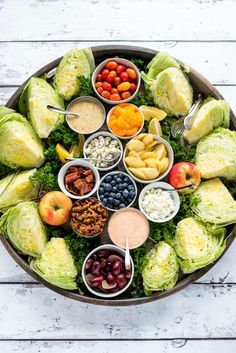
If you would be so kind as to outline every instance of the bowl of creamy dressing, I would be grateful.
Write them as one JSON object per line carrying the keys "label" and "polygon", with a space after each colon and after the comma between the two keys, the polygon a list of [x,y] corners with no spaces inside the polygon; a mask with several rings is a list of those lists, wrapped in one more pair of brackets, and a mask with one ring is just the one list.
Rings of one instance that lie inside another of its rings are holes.
{"label": "bowl of creamy dressing", "polygon": [[142,213],[142,212],[135,208],[130,207],[128,208],[124,208],[119,210],[112,214],[108,224],[108,233],[110,238],[114,244],[124,249],[126,245],[126,237],[128,240],[130,250],[131,249],[135,249],[142,245],[147,239],[149,235],[150,228],[149,227],[149,223],[146,217]]}
{"label": "bowl of creamy dressing", "polygon": [[105,121],[106,115],[105,109],[102,103],[97,99],[93,97],[87,96],[82,96],[75,99],[68,105],[67,110],[72,112],[77,113],[81,116],[79,117],[72,115],[66,115],[66,121],[69,127],[74,131],[81,134],[90,134],[95,132],[101,128]]}

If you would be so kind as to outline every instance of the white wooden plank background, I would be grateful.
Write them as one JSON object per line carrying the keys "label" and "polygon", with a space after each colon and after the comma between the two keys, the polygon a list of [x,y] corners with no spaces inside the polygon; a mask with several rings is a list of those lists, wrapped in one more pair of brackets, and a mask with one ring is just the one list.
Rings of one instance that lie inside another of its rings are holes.
{"label": "white wooden plank background", "polygon": [[[236,263],[235,259],[236,242],[213,269],[197,282],[174,296],[160,301],[136,307],[118,308],[95,307],[61,297],[37,283],[19,268],[0,245],[0,350],[5,353],[14,352],[77,352],[88,353],[95,350],[99,353],[112,352],[140,352],[144,351],[170,353],[178,352],[185,353],[209,352],[220,353],[236,353]],[[0,104],[4,104],[19,85],[36,70],[75,46],[83,47],[106,43],[133,44],[167,51],[192,66],[210,80],[230,103],[236,113],[236,28],[234,24],[234,18],[236,11],[236,0],[129,0],[112,1],[86,0],[0,0]]]}

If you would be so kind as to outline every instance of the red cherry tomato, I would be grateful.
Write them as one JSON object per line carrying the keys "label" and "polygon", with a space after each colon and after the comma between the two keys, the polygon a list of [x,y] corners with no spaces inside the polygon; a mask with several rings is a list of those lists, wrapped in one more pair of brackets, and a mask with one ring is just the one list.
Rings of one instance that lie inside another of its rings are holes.
{"label": "red cherry tomato", "polygon": [[100,94],[104,97],[104,98],[110,100],[110,96],[112,96],[109,94],[111,93],[105,90]]}
{"label": "red cherry tomato", "polygon": [[105,81],[104,81],[102,85],[103,89],[106,91],[111,91],[112,88],[111,84]]}
{"label": "red cherry tomato", "polygon": [[101,76],[102,74],[102,78],[103,80],[106,79],[107,75],[109,74],[109,70],[107,69],[105,69],[103,70]]}
{"label": "red cherry tomato", "polygon": [[127,73],[126,72],[122,72],[121,71],[120,76],[121,81],[128,81],[129,78]]}
{"label": "red cherry tomato", "polygon": [[115,94],[118,93],[118,89],[114,88],[111,89],[111,94]]}
{"label": "red cherry tomato", "polygon": [[103,89],[104,88],[100,87],[98,89],[97,87],[97,92],[101,95],[103,91]]}
{"label": "red cherry tomato", "polygon": [[118,65],[116,71],[118,75],[122,72],[126,70],[124,69],[126,69],[124,65]]}
{"label": "red cherry tomato", "polygon": [[95,87],[98,88],[102,86],[103,84],[103,83],[99,81],[100,82],[96,82]]}
{"label": "red cherry tomato", "polygon": [[121,93],[121,95],[122,99],[126,99],[131,97],[131,93],[129,91],[125,91]]}
{"label": "red cherry tomato", "polygon": [[129,67],[126,71],[127,75],[128,75],[129,79],[133,79],[133,80],[137,79],[137,75],[134,69],[130,68]]}
{"label": "red cherry tomato", "polygon": [[117,62],[113,61],[109,61],[106,65],[106,68],[111,71],[112,70],[116,70],[117,66],[118,66]]}
{"label": "red cherry tomato", "polygon": [[136,91],[137,87],[135,83],[131,83],[130,86],[130,92],[133,93]]}
{"label": "red cherry tomato", "polygon": [[120,77],[115,77],[114,81],[114,85],[117,86],[119,85],[121,81]]}
{"label": "red cherry tomato", "polygon": [[113,83],[113,82],[115,78],[111,73],[109,73],[106,78],[106,81],[109,83]]}
{"label": "red cherry tomato", "polygon": [[116,71],[112,70],[111,72],[110,70],[110,74],[114,76],[115,78],[117,75]]}
{"label": "red cherry tomato", "polygon": [[111,93],[110,100],[117,101],[121,100],[120,95],[116,93],[112,94]]}
{"label": "red cherry tomato", "polygon": [[98,74],[96,78],[96,81],[101,81],[102,79],[102,75],[100,74]]}

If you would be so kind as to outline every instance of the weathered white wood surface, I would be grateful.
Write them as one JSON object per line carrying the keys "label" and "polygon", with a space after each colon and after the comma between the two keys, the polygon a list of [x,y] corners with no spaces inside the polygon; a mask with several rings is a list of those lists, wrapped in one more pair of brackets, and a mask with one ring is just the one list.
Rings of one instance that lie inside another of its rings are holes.
{"label": "weathered white wood surface", "polygon": [[236,284],[214,285],[204,285],[194,284],[173,296],[160,301],[138,306],[120,308],[88,305],[67,299],[36,284],[6,284],[1,286],[0,297],[1,328],[0,339],[96,339],[138,339],[207,338],[231,338],[236,336],[236,309],[234,304],[236,293]]}
{"label": "weathered white wood surface", "polygon": [[47,353],[56,353],[61,352],[80,353],[78,352],[87,353],[95,352],[106,353],[128,353],[132,352],[139,353],[147,352],[176,353],[193,353],[197,352],[231,353],[235,351],[236,342],[233,340],[229,341],[223,340],[218,340],[202,341],[196,340],[174,339],[176,340],[158,341],[88,341],[43,341],[37,341],[27,342],[23,341],[3,342],[1,346],[3,352],[36,353],[34,352]]}
{"label": "weathered white wood surface", "polygon": [[90,39],[99,40],[106,38],[112,40],[177,40],[234,40],[236,36],[236,30],[232,16],[235,9],[235,0],[229,0],[146,0],[121,0],[117,1],[105,0],[82,0],[78,1],[72,0],[40,0],[1,0],[0,24],[2,28],[0,36],[0,40],[74,40],[86,40]]}
{"label": "weathered white wood surface", "polygon": [[[99,353],[141,351],[172,353],[196,353],[200,352],[229,353],[236,353],[236,263],[235,259],[236,242],[213,269],[197,282],[175,295],[164,300],[136,307],[118,308],[91,306],[64,298],[38,284],[13,262],[0,243],[0,350],[4,353],[15,352],[76,352],[87,353],[95,350]],[[36,70],[76,46],[82,47],[107,43],[132,44],[166,51],[192,66],[210,80],[230,103],[236,113],[236,30],[234,18],[236,11],[236,1],[232,0],[134,0],[117,2],[106,0],[0,0],[0,104],[4,104],[19,85]]]}

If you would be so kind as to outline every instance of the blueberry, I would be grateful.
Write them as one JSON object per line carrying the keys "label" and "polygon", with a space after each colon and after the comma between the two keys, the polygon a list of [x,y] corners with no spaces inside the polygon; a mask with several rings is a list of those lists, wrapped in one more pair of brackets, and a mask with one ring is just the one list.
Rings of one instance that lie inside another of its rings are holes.
{"label": "blueberry", "polygon": [[126,183],[130,182],[130,178],[127,176],[124,177],[124,182]]}
{"label": "blueberry", "polygon": [[102,187],[99,188],[99,193],[100,195],[104,194],[104,188]]}
{"label": "blueberry", "polygon": [[100,195],[100,200],[102,201],[104,199],[104,195]]}
{"label": "blueberry", "polygon": [[120,203],[119,208],[125,208],[126,207],[124,203]]}
{"label": "blueberry", "polygon": [[123,196],[124,198],[128,198],[129,196],[129,192],[126,188],[123,192]]}
{"label": "blueberry", "polygon": [[105,197],[109,197],[110,193],[109,195],[109,192],[105,192],[104,195]]}
{"label": "blueberry", "polygon": [[118,174],[114,174],[113,177],[114,180],[116,181],[118,177]]}
{"label": "blueberry", "polygon": [[105,185],[105,191],[111,191],[112,190],[112,186],[108,183],[106,184]]}
{"label": "blueberry", "polygon": [[124,189],[127,189],[128,185],[127,181],[126,183],[125,181],[123,184]]}
{"label": "blueberry", "polygon": [[123,201],[125,200],[123,196],[121,194],[120,201],[124,202]]}
{"label": "blueberry", "polygon": [[121,173],[116,174],[118,175],[118,177],[122,179],[123,178],[123,174]]}
{"label": "blueberry", "polygon": [[100,186],[100,187],[105,188],[105,183],[103,181]]}
{"label": "blueberry", "polygon": [[115,199],[114,199],[113,203],[114,207],[118,207],[120,203],[119,200]]}
{"label": "blueberry", "polygon": [[118,184],[123,182],[122,181],[122,180],[119,176],[116,180],[116,181]]}
{"label": "blueberry", "polygon": [[113,204],[113,200],[115,200],[111,197],[108,197],[108,202],[109,204]]}
{"label": "blueberry", "polygon": [[130,191],[133,190],[135,190],[135,188],[133,184],[129,184],[127,189]]}
{"label": "blueberry", "polygon": [[116,181],[114,180],[113,180],[109,183],[113,186],[115,186],[116,185]]}
{"label": "blueberry", "polygon": [[117,187],[115,186],[113,186],[112,189],[113,192],[117,192]]}
{"label": "blueberry", "polygon": [[105,182],[107,183],[110,183],[112,181],[112,177],[113,176],[109,175],[105,178]]}
{"label": "blueberry", "polygon": [[134,200],[130,197],[129,196],[127,200],[129,204]]}
{"label": "blueberry", "polygon": [[114,199],[116,196],[114,192],[111,192],[110,195],[110,197]]}
{"label": "blueberry", "polygon": [[133,199],[134,198],[136,194],[134,190],[132,190],[130,191],[130,195]]}
{"label": "blueberry", "polygon": [[107,198],[103,198],[103,202],[105,206],[107,203]]}
{"label": "blueberry", "polygon": [[117,187],[119,190],[123,190],[123,184],[121,183],[120,182],[117,186]]}
{"label": "blueberry", "polygon": [[121,194],[120,193],[116,193],[116,199],[120,199],[121,198]]}

